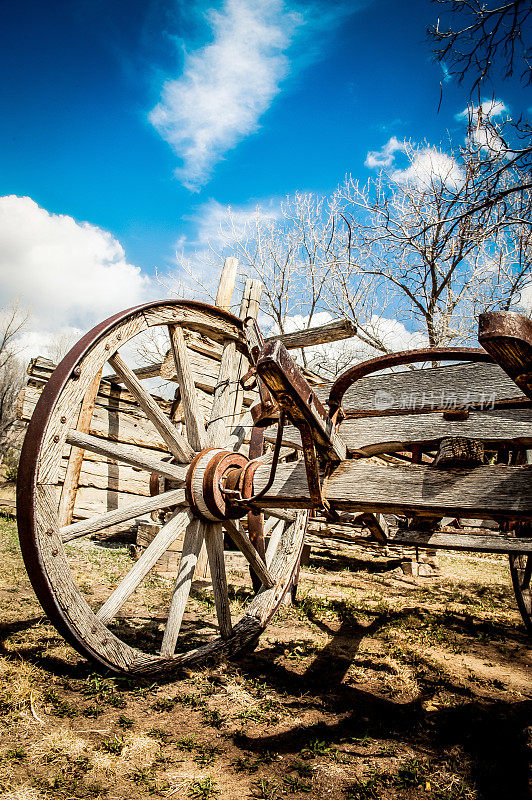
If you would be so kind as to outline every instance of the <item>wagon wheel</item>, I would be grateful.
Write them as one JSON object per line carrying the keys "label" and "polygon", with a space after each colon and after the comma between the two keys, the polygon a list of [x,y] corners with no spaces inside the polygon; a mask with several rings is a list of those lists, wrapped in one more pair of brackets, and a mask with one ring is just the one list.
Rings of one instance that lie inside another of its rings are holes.
{"label": "wagon wheel", "polygon": [[[234,410],[235,353],[247,353],[241,320],[229,313],[204,304],[187,301],[159,301],[122,312],[96,326],[80,340],[58,366],[43,391],[30,422],[21,457],[17,495],[19,535],[25,564],[36,594],[54,626],[81,654],[116,672],[156,674],[214,657],[234,655],[252,645],[274,614],[290,584],[300,556],[308,512],[298,512],[291,524],[276,526],[264,563],[236,518],[219,521],[211,512],[213,497],[203,497],[209,473],[214,476],[207,488],[223,503],[219,490],[220,468],[246,464],[244,434],[252,419],[247,413],[232,431],[226,425]],[[127,465],[163,476],[171,482],[166,492],[61,528],[58,515],[58,490],[62,462],[70,444]],[[82,399],[108,361],[166,444],[167,453],[146,450],[76,431]],[[95,572],[93,550],[89,582],[78,564],[90,550],[81,546],[89,535],[157,509],[167,509],[166,521],[137,562],[128,568],[105,598],[97,597],[109,579]],[[158,326],[170,337],[185,420],[186,438],[181,434],[117,351],[139,333]],[[175,585],[169,588],[167,602],[152,613],[156,618],[164,610],[160,631],[138,627],[133,609],[129,623],[123,613],[161,555],[180,535],[184,539]],[[204,421],[186,345],[185,331],[198,332],[224,346],[208,424]],[[223,525],[263,582],[236,621],[232,620],[223,544]],[[217,624],[206,620],[205,603],[198,605],[190,595],[192,579],[203,541],[208,554]]]}

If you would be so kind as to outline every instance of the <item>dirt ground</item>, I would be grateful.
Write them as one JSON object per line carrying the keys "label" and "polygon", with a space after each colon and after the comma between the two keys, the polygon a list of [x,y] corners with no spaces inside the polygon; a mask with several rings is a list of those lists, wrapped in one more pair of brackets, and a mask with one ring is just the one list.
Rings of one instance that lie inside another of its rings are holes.
{"label": "dirt ground", "polygon": [[[414,800],[418,798],[518,800],[529,797],[529,758],[532,751],[531,644],[515,608],[506,558],[440,554],[441,574],[436,578],[405,579],[394,570],[398,563],[355,548],[337,555],[322,549],[302,572],[296,606],[285,606],[264,634],[256,650],[239,661],[187,673],[164,683],[137,682],[100,673],[65,644],[47,622],[33,594],[20,557],[14,521],[0,519],[0,595],[4,617],[0,625],[0,791],[7,800],[41,798],[102,798],[116,800],[156,797],[189,798],[302,798]],[[109,562],[109,583],[132,564],[126,548],[111,551],[101,547],[94,550],[94,570]],[[245,580],[235,570],[233,611],[237,614],[246,597]],[[211,599],[205,590],[194,599],[208,619],[214,619]],[[145,607],[154,608],[163,579],[146,587]]]}

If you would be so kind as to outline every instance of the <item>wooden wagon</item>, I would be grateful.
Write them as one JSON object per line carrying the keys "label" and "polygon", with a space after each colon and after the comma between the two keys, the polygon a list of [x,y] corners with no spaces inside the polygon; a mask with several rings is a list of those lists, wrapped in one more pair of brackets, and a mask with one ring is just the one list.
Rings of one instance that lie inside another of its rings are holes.
{"label": "wooden wagon", "polygon": [[[256,323],[258,303],[250,283],[238,317],[219,307],[188,301],[162,300],[125,311],[99,324],[78,342],[51,375],[36,405],[24,442],[17,491],[19,533],[23,555],[33,587],[52,623],[79,652],[113,671],[153,675],[215,657],[233,656],[253,646],[296,579],[306,531],[335,530],[352,541],[508,553],[518,607],[528,628],[532,628],[531,588],[532,554],[532,471],[527,455],[532,446],[532,322],[516,314],[484,314],[480,320],[480,348],[434,348],[394,354],[355,365],[330,385],[311,386],[285,347],[280,339],[264,342]],[[80,575],[79,562],[90,551],[72,546],[113,527],[157,511],[161,522],[140,556],[101,602]],[[119,468],[140,470],[152,488],[149,496],[71,521],[83,455],[95,454]],[[122,402],[133,402],[158,436],[158,447],[144,447],[122,441],[115,430],[90,427],[96,394],[102,386],[122,386]],[[178,403],[155,400],[148,388],[151,368],[130,369],[125,355],[137,336],[160,328],[167,334],[171,353],[159,375],[179,385]],[[160,558],[178,540],[180,544],[176,575],[166,608],[152,609],[161,629],[139,625],[131,599]],[[226,562],[228,539],[242,552],[252,571],[253,593],[239,619],[232,618]],[[208,558],[217,622],[215,631],[187,603],[203,550]],[[207,400],[198,343],[217,356],[218,371]],[[391,368],[424,362],[442,364],[427,369],[390,372]],[[107,362],[115,374],[101,379]]]}

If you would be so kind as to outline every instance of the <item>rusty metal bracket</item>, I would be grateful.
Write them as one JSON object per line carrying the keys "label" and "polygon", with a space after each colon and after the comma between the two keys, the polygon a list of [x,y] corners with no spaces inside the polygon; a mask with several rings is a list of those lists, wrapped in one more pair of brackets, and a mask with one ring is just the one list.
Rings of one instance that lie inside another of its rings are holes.
{"label": "rusty metal bracket", "polygon": [[298,366],[281,342],[277,341],[265,344],[257,357],[257,372],[281,409],[300,432],[309,493],[314,508],[321,509],[330,518],[335,518],[335,513],[330,507],[325,497],[321,473],[327,471],[346,457],[346,446],[336,434],[335,424],[307,382]]}
{"label": "rusty metal bracket", "polygon": [[[252,503],[265,495],[273,483],[281,446],[283,428],[286,416],[300,432],[310,498],[314,507],[323,510],[327,516],[333,517],[334,513],[325,499],[320,472],[346,458],[346,446],[337,435],[335,422],[329,415],[307,382],[303,374],[284,346],[280,341],[265,343],[255,318],[248,317],[243,322],[252,367],[243,380],[248,387],[255,378],[261,401],[250,409],[256,427],[265,427],[277,422],[278,429],[273,461],[268,482],[259,494],[248,498],[243,490],[239,499],[234,487],[228,487],[234,503]],[[250,474],[253,469],[249,464]]]}
{"label": "rusty metal bracket", "polygon": [[237,486],[233,486],[230,481],[224,488],[220,487],[223,494],[228,498],[230,503],[236,505],[245,505],[252,508],[255,501],[263,497],[271,487],[274,481],[281,448],[285,421],[285,417],[284,412],[281,412],[279,418],[276,442],[268,481],[261,491],[255,495],[252,495],[253,483],[253,476],[256,470],[262,463],[258,460],[252,460],[247,463],[240,473]]}
{"label": "rusty metal bracket", "polygon": [[336,433],[335,424],[314,392],[307,382],[298,366],[282,343],[278,340],[264,345],[257,360],[257,372],[278,404],[297,428],[306,425],[310,431],[312,440],[318,451],[320,460],[338,462],[346,458],[347,447]]}
{"label": "rusty metal bracket", "polygon": [[318,454],[310,426],[306,423],[299,423],[298,428],[301,436],[308,488],[311,500],[315,509],[321,509],[327,518],[333,520],[338,520],[338,513],[330,506],[325,496],[325,490],[330,471],[333,466],[332,461],[325,464],[325,473],[322,481],[320,474],[320,463]]}

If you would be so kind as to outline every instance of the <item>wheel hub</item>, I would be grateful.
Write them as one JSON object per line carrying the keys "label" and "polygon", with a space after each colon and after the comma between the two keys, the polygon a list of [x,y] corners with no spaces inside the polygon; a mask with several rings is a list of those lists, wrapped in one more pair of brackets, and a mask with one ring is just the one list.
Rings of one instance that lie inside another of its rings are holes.
{"label": "wheel hub", "polygon": [[229,492],[238,490],[243,475],[250,460],[242,454],[218,448],[209,448],[198,453],[192,461],[188,470],[186,480],[186,488],[187,499],[193,512],[199,517],[210,522],[217,522],[226,519],[236,519],[244,516],[250,510],[243,505],[231,503]]}

